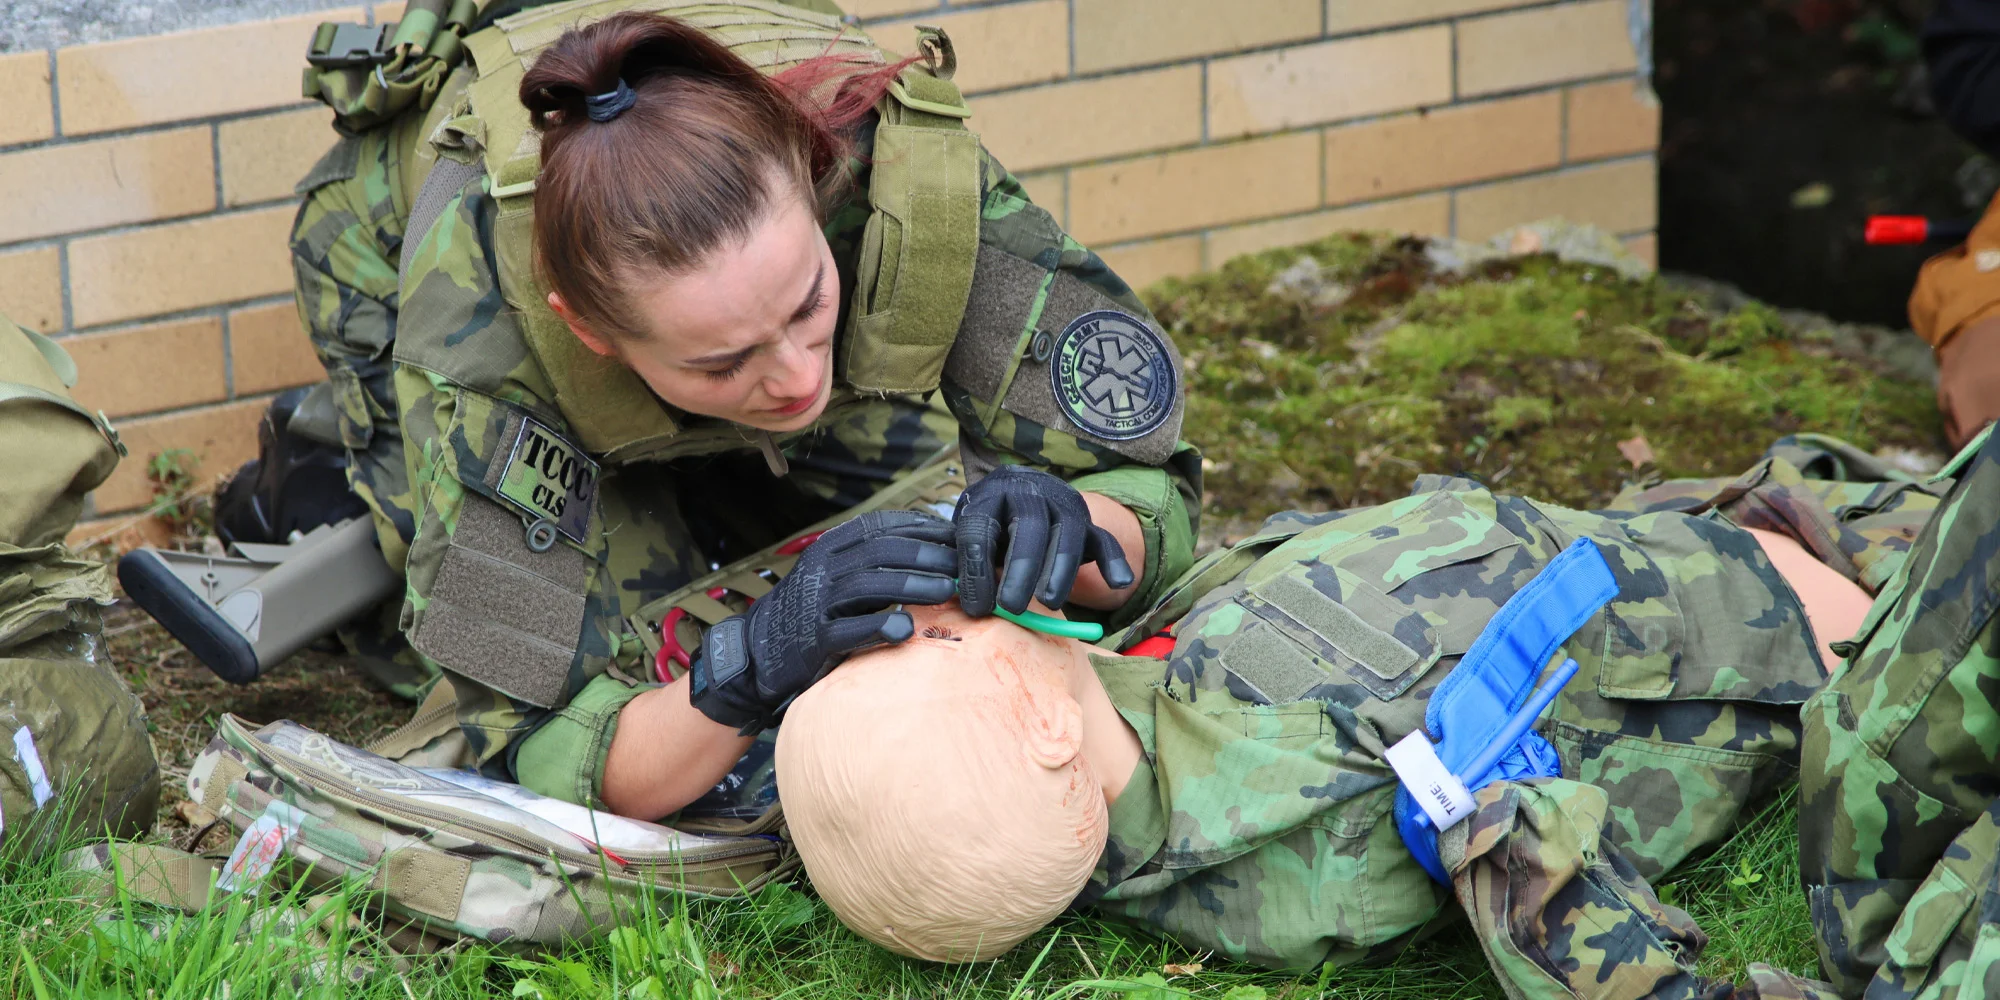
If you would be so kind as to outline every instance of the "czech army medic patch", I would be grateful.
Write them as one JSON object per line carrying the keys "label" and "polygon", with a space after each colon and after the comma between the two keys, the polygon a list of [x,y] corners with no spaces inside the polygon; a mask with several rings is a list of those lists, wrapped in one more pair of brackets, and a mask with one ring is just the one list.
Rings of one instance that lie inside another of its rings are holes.
{"label": "czech army medic patch", "polygon": [[522,418],[495,492],[532,518],[548,520],[563,536],[580,545],[584,544],[600,472],[599,465],[573,444],[532,419]]}
{"label": "czech army medic patch", "polygon": [[981,246],[971,296],[944,371],[949,381],[988,407],[989,420],[1001,410],[1143,463],[1159,464],[1175,453],[1184,413],[1181,360],[1172,343],[1143,312],[1064,271],[1054,270],[991,246]]}
{"label": "czech army medic patch", "polygon": [[1096,310],[1073,319],[1056,338],[1049,367],[1053,394],[1067,417],[1083,429],[1106,440],[1123,441],[1142,437],[1159,428],[1172,414],[1179,396],[1178,371],[1161,337],[1136,317],[1115,310]]}

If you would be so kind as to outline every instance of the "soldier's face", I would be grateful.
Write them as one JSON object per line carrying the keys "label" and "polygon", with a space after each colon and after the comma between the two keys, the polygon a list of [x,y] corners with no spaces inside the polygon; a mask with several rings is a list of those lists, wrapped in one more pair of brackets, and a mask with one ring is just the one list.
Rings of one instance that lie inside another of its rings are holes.
{"label": "soldier's face", "polygon": [[788,193],[775,198],[771,209],[742,242],[725,245],[693,272],[675,275],[634,275],[627,281],[631,304],[644,328],[637,335],[607,339],[578,324],[554,295],[550,302],[585,343],[600,354],[615,355],[643,379],[662,400],[679,409],[770,431],[790,431],[812,424],[826,408],[832,382],[832,350],[839,307],[839,282],[830,248],[802,194]]}

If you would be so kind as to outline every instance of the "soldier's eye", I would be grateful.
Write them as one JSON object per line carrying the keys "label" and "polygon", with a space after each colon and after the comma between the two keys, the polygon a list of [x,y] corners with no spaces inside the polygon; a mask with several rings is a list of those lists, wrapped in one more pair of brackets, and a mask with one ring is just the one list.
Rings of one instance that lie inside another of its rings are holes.
{"label": "soldier's eye", "polygon": [[718,369],[705,369],[701,371],[705,377],[719,381],[725,381],[734,377],[742,372],[746,366],[751,352],[745,351],[735,356],[726,367]]}

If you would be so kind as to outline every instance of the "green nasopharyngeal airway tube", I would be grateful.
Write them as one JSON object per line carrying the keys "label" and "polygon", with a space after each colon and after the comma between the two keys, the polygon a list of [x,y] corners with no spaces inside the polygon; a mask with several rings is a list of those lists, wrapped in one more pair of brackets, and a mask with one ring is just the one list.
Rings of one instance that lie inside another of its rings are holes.
{"label": "green nasopharyngeal airway tube", "polygon": [[1104,630],[1101,624],[1066,620],[1030,611],[1018,614],[996,606],[994,613],[1004,619],[1032,630],[1059,637],[1076,639],[1089,643],[1097,642],[1103,638]]}
{"label": "green nasopharyngeal airway tube", "polygon": [[1096,623],[1071,621],[1030,611],[1016,614],[996,605],[993,611],[997,616],[1028,629],[1059,637],[1076,639],[1088,643],[1095,643],[1103,638],[1104,632],[1102,625]]}

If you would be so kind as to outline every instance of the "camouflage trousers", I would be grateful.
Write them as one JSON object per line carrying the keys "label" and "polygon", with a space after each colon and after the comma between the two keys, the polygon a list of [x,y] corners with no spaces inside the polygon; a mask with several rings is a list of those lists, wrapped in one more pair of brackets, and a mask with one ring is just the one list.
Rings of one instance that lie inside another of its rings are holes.
{"label": "camouflage trousers", "polygon": [[2000,618],[2000,438],[1987,431],[1945,469],[1952,491],[1872,610],[1859,634],[1844,648],[1848,660],[1803,712],[1801,861],[1823,965],[1843,994],[1883,998],[1968,998],[2000,995]]}

